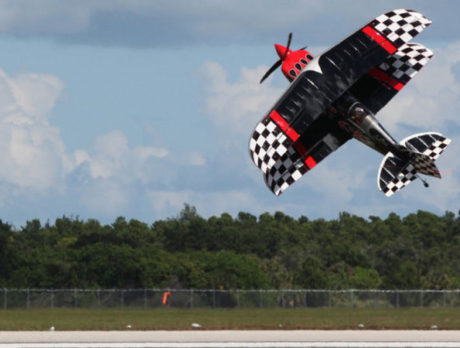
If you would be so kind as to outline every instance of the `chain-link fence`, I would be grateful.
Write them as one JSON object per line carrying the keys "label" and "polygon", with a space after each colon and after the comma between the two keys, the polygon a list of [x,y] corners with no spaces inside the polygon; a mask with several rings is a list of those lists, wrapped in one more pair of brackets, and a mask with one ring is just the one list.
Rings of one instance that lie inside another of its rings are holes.
{"label": "chain-link fence", "polygon": [[460,307],[460,290],[312,290],[224,290],[202,289],[0,289],[0,303],[4,309],[23,308],[142,308],[146,309],[164,307],[187,308],[310,308],[324,307],[345,308],[380,308],[425,307],[435,308],[450,307]]}

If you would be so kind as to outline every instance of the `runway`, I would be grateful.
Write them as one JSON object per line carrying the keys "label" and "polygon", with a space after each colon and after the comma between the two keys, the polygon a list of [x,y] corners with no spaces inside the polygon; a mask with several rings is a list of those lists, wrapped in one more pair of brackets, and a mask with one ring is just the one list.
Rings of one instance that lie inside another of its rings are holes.
{"label": "runway", "polygon": [[218,331],[188,331],[24,331],[0,331],[0,348],[11,348],[15,347],[30,348],[42,348],[46,347],[65,348],[112,347],[152,348],[221,347],[326,347],[455,347],[460,347],[460,331],[421,331],[413,330],[409,331],[397,330],[380,331],[368,330],[357,331],[349,330],[344,331],[326,330],[292,330],[266,331],[262,330],[240,331],[236,330]]}

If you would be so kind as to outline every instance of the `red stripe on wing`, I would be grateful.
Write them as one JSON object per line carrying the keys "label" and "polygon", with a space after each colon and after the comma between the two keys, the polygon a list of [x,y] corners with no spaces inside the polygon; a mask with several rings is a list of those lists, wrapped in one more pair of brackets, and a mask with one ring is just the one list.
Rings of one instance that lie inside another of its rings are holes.
{"label": "red stripe on wing", "polygon": [[303,161],[306,165],[308,169],[311,169],[318,164],[317,163],[313,158],[314,157],[310,156],[306,157],[308,153],[307,149],[304,146],[300,141],[299,141],[293,144],[295,149],[302,159]]}
{"label": "red stripe on wing", "polygon": [[367,26],[362,29],[363,32],[375,41],[390,54],[392,54],[397,50],[395,46],[383,36],[370,26]]}
{"label": "red stripe on wing", "polygon": [[295,142],[299,137],[299,134],[292,128],[289,125],[279,113],[275,110],[273,110],[270,114],[270,116],[273,120],[282,130],[291,140]]}
{"label": "red stripe on wing", "polygon": [[308,156],[305,161],[305,164],[311,169],[317,165],[317,162],[310,156]]}
{"label": "red stripe on wing", "polygon": [[383,82],[394,88],[395,90],[400,91],[404,86],[404,84],[400,82],[396,79],[387,74],[383,71],[377,68],[373,68],[369,71],[369,75],[377,79],[378,80]]}

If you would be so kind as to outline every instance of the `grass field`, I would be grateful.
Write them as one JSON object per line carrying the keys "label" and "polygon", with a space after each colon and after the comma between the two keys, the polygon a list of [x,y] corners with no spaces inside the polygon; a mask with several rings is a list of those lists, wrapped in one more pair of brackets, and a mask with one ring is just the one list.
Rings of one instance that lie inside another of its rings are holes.
{"label": "grass field", "polygon": [[150,310],[110,309],[102,310],[80,309],[39,309],[17,310],[0,310],[0,330],[48,330],[52,325],[58,330],[128,330],[127,325],[131,326],[130,330],[179,330],[194,329],[191,324],[196,323],[200,324],[202,329],[357,329],[359,324],[363,324],[365,329],[430,329],[432,325],[437,325],[438,329],[460,329],[460,309],[430,309],[422,308],[377,310],[373,309],[237,309],[230,310],[212,309],[175,309],[167,308]]}

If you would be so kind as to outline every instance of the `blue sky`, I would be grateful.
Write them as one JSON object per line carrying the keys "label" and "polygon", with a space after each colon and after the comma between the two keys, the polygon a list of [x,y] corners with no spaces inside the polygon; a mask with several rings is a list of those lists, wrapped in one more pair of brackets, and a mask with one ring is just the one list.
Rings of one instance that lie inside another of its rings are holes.
{"label": "blue sky", "polygon": [[[33,218],[52,221],[62,215],[94,218],[110,224],[118,215],[149,222],[176,216],[186,202],[194,206],[203,217],[245,211],[255,215],[279,210],[293,216],[305,215],[311,218],[335,218],[342,210],[363,216],[376,215],[384,217],[391,211],[403,215],[422,209],[441,214],[447,210],[457,212],[460,208],[460,168],[456,154],[459,150],[460,68],[460,2],[454,1],[199,1],[64,1],[52,0],[32,1],[0,1],[0,155],[4,162],[0,169],[0,218],[18,226]],[[378,118],[397,140],[416,132],[440,131],[454,141],[438,161],[443,180],[429,179],[431,187],[427,190],[417,181],[389,199],[376,189],[376,175],[382,156],[353,140],[330,156],[279,197],[275,197],[265,186],[261,173],[251,162],[247,150],[248,138],[254,126],[289,85],[279,71],[262,85],[257,82],[277,57],[272,43],[285,43],[289,32],[294,32],[292,48],[308,45],[311,52],[317,55],[382,13],[395,8],[411,8],[421,12],[434,22],[415,40],[434,50],[435,58],[378,114]]]}

